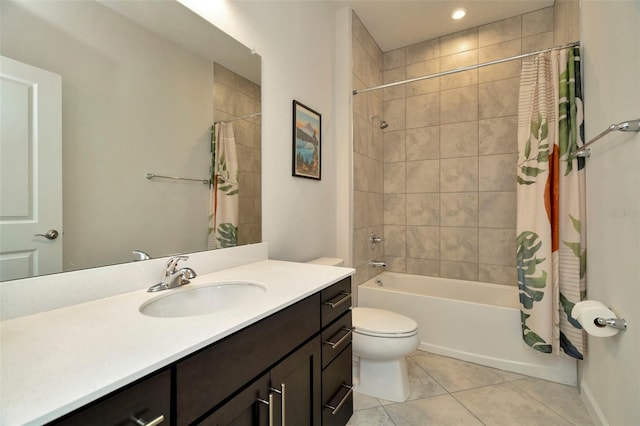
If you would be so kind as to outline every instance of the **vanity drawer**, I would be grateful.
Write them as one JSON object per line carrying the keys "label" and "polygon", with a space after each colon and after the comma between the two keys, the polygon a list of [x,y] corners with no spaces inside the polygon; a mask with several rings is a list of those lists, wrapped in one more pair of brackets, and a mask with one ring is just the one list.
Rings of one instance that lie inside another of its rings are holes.
{"label": "vanity drawer", "polygon": [[317,293],[242,330],[177,363],[176,380],[177,426],[190,424],[209,411],[303,343],[320,330],[320,295]]}
{"label": "vanity drawer", "polygon": [[344,349],[352,342],[352,315],[350,309],[341,317],[325,329],[322,331],[322,368],[324,368]]}
{"label": "vanity drawer", "polygon": [[321,291],[321,322],[323,328],[339,317],[349,309],[352,305],[351,290],[351,277],[348,277]]}
{"label": "vanity drawer", "polygon": [[322,377],[322,399],[323,403],[322,418],[322,422],[323,426],[336,425],[346,425],[353,412],[352,377],[352,346],[350,345],[338,355],[328,367],[323,370]]}
{"label": "vanity drawer", "polygon": [[124,389],[116,391],[100,400],[49,424],[59,426],[72,426],[101,425],[110,426],[134,424],[135,419],[139,419],[142,424],[150,423],[155,420],[160,425],[172,425],[171,412],[171,373],[169,369],[154,375]]}

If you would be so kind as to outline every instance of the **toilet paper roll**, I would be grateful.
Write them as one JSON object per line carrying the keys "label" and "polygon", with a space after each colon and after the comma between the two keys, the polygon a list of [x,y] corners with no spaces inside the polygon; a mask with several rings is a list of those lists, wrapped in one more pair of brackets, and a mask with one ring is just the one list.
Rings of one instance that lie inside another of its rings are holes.
{"label": "toilet paper roll", "polygon": [[596,301],[589,300],[576,303],[572,311],[572,315],[582,326],[585,331],[590,335],[598,337],[609,337],[617,334],[619,330],[609,326],[602,326],[596,323],[597,318],[602,318],[606,319],[613,318],[617,318],[615,313],[608,308],[603,303]]}

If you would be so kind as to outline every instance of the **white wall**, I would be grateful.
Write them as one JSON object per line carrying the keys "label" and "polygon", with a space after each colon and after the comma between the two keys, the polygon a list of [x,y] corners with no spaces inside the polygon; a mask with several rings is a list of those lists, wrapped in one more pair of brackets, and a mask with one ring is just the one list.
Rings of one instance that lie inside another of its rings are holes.
{"label": "white wall", "polygon": [[[615,132],[607,136],[594,146],[591,158],[587,160],[588,298],[602,301],[628,322],[628,331],[611,338],[589,338],[588,352],[582,368],[582,394],[601,423],[613,425],[640,424],[640,270],[638,266],[640,257],[640,134]],[[638,44],[640,37],[640,1],[598,1],[584,0],[581,5],[582,57],[584,73],[586,140],[590,139],[611,124],[640,117],[640,51]]]}
{"label": "white wall", "polygon": [[[216,2],[201,0],[179,0],[184,4],[262,56],[262,147],[263,241],[269,242],[270,258],[285,260],[302,261],[319,256],[335,256],[337,252],[336,243],[337,226],[336,199],[337,180],[334,102],[334,7],[328,2],[282,2],[278,1]],[[322,114],[322,158],[321,181],[292,177],[292,102],[295,99]]]}

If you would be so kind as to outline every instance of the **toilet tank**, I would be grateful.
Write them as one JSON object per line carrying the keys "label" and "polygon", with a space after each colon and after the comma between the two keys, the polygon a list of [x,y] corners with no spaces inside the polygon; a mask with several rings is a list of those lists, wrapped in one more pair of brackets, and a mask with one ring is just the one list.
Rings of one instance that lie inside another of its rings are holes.
{"label": "toilet tank", "polygon": [[330,266],[343,266],[344,262],[343,259],[338,258],[322,257],[321,258],[317,258],[309,261],[305,263],[314,264],[316,264]]}

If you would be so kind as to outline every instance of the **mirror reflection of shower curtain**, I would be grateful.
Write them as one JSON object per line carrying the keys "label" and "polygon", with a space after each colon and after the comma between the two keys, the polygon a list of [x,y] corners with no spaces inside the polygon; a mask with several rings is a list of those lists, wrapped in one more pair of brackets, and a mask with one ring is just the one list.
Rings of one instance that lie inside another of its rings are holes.
{"label": "mirror reflection of shower curtain", "polygon": [[239,211],[238,203],[239,199],[238,168],[237,153],[234,132],[232,125],[224,122],[214,124],[212,146],[212,181],[210,199],[208,242],[208,249],[232,247],[237,246]]}

